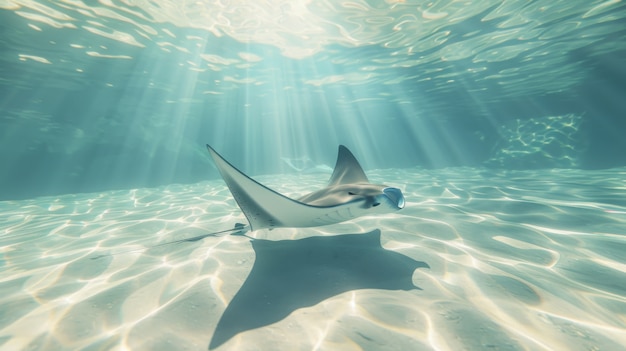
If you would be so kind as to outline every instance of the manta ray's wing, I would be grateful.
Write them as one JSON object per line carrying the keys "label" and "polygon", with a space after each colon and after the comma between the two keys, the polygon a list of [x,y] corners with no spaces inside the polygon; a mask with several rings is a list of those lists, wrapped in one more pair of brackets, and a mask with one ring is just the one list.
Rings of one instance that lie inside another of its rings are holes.
{"label": "manta ray's wing", "polygon": [[252,231],[265,228],[290,227],[308,227],[321,225],[322,218],[328,215],[328,210],[322,207],[308,205],[289,198],[270,189],[250,178],[227,161],[207,144],[208,150],[234,198],[248,220]]}
{"label": "manta ray's wing", "polygon": [[365,173],[359,163],[351,152],[345,146],[341,145],[339,147],[337,161],[332,175],[329,182],[329,186],[344,184],[369,183],[368,179]]}

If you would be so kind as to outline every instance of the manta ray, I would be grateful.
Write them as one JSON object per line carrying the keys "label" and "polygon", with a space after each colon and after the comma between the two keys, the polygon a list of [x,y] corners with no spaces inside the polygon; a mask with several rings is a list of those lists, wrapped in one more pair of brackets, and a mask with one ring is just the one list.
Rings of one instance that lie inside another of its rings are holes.
{"label": "manta ray", "polygon": [[251,231],[284,227],[296,228],[321,226],[342,222],[366,215],[389,213],[402,209],[405,205],[405,199],[400,189],[384,185],[371,184],[364,171],[352,153],[343,145],[339,146],[337,161],[330,179],[326,187],[297,199],[292,199],[265,186],[249,177],[226,160],[207,144],[207,148],[228,188],[250,224]]}
{"label": "manta ray", "polygon": [[[364,289],[405,290],[420,289],[411,283],[414,270],[428,265],[382,247],[379,229],[368,233],[348,234],[279,241],[255,239],[251,241],[256,258],[249,276],[226,307],[211,337],[209,350],[215,349],[240,333],[276,323],[298,309],[315,305],[331,297],[348,291]],[[352,153],[343,145],[339,146],[337,161],[327,186],[295,200],[277,192],[250,178],[227,161],[207,144],[208,150],[230,191],[249,222],[251,231],[262,229],[311,227],[338,223],[366,215],[388,213],[402,209],[405,205],[404,196],[399,188],[370,183],[361,166]],[[243,225],[239,224],[234,229],[242,229]]]}

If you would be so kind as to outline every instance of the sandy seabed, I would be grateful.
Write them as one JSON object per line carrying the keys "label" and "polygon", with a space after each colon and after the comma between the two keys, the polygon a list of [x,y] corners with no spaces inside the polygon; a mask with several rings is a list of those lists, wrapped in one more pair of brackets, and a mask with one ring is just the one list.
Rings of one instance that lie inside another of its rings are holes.
{"label": "sandy seabed", "polygon": [[[397,213],[318,228],[262,230],[244,235],[228,235],[148,248],[142,248],[231,228],[236,222],[247,223],[221,179],[194,184],[0,202],[0,350],[207,350],[210,346],[225,350],[620,350],[626,343],[626,168],[597,171],[569,170],[512,171],[454,168],[439,170],[410,169],[369,171],[370,181],[402,188],[408,205]],[[277,191],[296,197],[324,186],[327,174],[266,176],[256,178]],[[411,288],[404,288],[399,280],[407,280]]]}

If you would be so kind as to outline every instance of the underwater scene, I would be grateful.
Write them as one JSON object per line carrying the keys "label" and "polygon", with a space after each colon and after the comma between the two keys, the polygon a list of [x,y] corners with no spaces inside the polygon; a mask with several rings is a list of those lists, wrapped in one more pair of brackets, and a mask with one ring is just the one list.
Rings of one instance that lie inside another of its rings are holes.
{"label": "underwater scene", "polygon": [[622,0],[258,0],[0,0],[0,350],[623,350],[626,340],[626,5]]}

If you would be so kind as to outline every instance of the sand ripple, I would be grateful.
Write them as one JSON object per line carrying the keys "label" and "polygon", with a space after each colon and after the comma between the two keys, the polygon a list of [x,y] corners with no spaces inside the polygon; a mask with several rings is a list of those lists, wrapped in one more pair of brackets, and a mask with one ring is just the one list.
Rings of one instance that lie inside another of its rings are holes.
{"label": "sand ripple", "polygon": [[[572,170],[503,172],[458,168],[437,171],[416,169],[372,171],[369,179],[403,187],[408,203],[403,211],[383,217],[367,217],[348,223],[309,229],[282,229],[252,233],[258,238],[279,240],[382,230],[382,246],[429,265],[414,272],[412,280],[422,290],[394,291],[370,289],[348,291],[310,307],[297,309],[280,322],[241,333],[222,345],[222,349],[413,350],[509,349],[514,350],[619,350],[626,340],[626,169],[599,171]],[[222,312],[246,279],[256,258],[248,238],[241,236],[210,237],[196,242],[187,242],[92,259],[98,255],[122,252],[229,228],[245,220],[221,180],[194,184],[93,194],[80,194],[0,203],[0,349],[77,350],[206,350]],[[295,196],[324,185],[325,180],[314,175],[298,176],[260,177],[271,186]]]}

